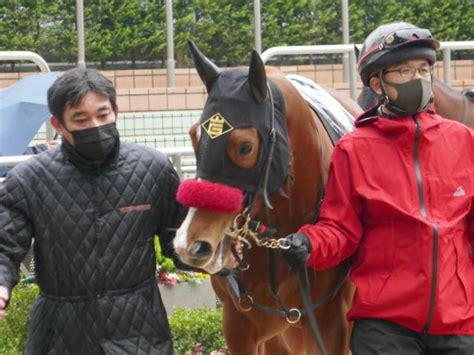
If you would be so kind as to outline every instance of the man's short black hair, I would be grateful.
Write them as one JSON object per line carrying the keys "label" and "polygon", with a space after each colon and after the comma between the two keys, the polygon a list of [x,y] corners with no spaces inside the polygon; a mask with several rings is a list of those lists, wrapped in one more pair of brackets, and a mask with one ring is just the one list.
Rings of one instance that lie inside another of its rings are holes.
{"label": "man's short black hair", "polygon": [[66,105],[77,106],[86,95],[90,92],[102,95],[109,99],[113,109],[117,114],[116,91],[112,82],[102,74],[96,70],[92,69],[75,68],[65,72],[61,77],[57,79],[49,89],[47,94],[48,100],[48,106],[51,113],[57,118],[59,122],[63,123],[63,115]]}

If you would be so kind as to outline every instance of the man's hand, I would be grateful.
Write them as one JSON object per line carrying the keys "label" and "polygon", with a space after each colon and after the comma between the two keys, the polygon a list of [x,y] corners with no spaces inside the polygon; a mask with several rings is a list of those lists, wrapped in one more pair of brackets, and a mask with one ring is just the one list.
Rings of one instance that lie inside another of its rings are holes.
{"label": "man's hand", "polygon": [[57,147],[60,143],[60,141],[58,140],[51,140],[46,142],[47,149],[51,149]]}
{"label": "man's hand", "polygon": [[285,238],[289,247],[288,249],[282,249],[282,254],[288,263],[292,268],[298,269],[305,266],[307,259],[308,259],[312,249],[311,243],[309,239],[305,234],[301,233],[294,233],[289,235]]}
{"label": "man's hand", "polygon": [[3,286],[0,285],[0,320],[1,322],[4,318],[5,314],[5,310],[8,304],[9,298],[9,292],[7,288]]}

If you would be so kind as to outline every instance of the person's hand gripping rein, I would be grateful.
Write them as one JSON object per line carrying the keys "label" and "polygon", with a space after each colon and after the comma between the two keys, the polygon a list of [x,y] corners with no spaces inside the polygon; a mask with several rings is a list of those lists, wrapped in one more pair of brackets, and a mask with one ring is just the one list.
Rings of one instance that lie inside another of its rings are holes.
{"label": "person's hand gripping rein", "polygon": [[297,269],[304,267],[309,257],[312,250],[312,246],[310,240],[305,234],[297,232],[289,235],[286,238],[286,245],[290,246],[286,249],[282,249],[282,254],[285,259],[292,268]]}

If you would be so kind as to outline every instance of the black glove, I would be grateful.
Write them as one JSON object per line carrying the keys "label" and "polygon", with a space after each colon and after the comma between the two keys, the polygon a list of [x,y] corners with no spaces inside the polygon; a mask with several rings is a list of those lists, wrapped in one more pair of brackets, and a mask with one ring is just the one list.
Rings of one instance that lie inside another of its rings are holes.
{"label": "black glove", "polygon": [[282,249],[282,254],[285,259],[292,268],[298,269],[304,267],[307,260],[308,259],[312,249],[311,243],[309,239],[305,234],[301,233],[294,233],[289,235],[285,238],[289,247],[288,249]]}

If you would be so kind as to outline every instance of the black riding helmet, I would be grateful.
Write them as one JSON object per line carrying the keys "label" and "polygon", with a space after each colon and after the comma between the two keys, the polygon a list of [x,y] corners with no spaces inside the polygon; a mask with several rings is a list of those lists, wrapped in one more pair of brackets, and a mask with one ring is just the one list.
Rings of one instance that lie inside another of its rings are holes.
{"label": "black riding helmet", "polygon": [[417,58],[426,58],[432,66],[436,60],[436,51],[440,46],[439,42],[434,38],[429,30],[421,28],[405,22],[395,22],[383,25],[374,30],[366,39],[360,52],[358,62],[358,68],[361,79],[364,85],[368,86],[370,78],[381,70],[385,69],[388,65],[405,60]]}

